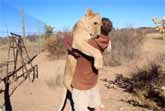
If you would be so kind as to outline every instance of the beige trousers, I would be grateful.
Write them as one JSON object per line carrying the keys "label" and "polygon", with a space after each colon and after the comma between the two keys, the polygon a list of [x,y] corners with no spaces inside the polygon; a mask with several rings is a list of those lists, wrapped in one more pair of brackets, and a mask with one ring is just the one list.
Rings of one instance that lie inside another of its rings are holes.
{"label": "beige trousers", "polygon": [[73,98],[75,111],[90,111],[86,108],[89,107],[93,108],[101,106],[101,98],[99,92],[98,86],[96,84],[96,86],[88,90],[79,90],[74,88],[72,92],[72,96]]}

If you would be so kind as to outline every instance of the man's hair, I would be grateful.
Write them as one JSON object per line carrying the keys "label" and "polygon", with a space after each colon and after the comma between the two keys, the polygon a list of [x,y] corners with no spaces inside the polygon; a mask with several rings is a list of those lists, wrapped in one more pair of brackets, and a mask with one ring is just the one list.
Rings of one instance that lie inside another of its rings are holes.
{"label": "man's hair", "polygon": [[102,19],[102,23],[101,30],[102,34],[108,35],[110,31],[111,32],[113,28],[113,26],[112,21],[108,18],[103,17]]}
{"label": "man's hair", "polygon": [[109,18],[103,17],[102,19],[102,23],[104,21],[108,21],[110,23],[111,27],[112,28],[113,28],[113,24],[111,20]]}

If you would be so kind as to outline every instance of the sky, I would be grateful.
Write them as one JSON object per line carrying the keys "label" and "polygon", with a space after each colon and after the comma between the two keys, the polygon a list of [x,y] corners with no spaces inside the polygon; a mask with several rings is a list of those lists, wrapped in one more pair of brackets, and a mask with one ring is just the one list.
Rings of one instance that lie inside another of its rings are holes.
{"label": "sky", "polygon": [[25,15],[26,30],[30,32],[36,32],[37,30],[37,21],[39,20],[44,24],[49,24],[55,27],[55,30],[60,30],[67,29],[71,30],[76,21],[80,18],[80,17],[85,15],[85,11],[88,7],[89,8],[96,12],[100,13],[102,17],[107,17],[111,19],[115,28],[130,27],[140,27],[147,26],[151,27],[155,26],[151,19],[155,16],[161,19],[165,15],[163,12],[165,9],[165,0],[0,0],[0,31],[5,30],[7,26],[9,31],[16,31],[20,32],[21,23],[20,12],[21,9],[24,9]]}

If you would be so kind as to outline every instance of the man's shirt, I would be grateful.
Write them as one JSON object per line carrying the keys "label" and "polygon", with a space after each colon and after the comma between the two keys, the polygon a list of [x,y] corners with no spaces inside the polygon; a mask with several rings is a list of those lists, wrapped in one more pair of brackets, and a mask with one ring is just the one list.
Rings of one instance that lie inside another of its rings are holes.
{"label": "man's shirt", "polygon": [[[69,53],[68,54],[74,55],[77,59],[77,64],[75,69],[75,73],[73,77],[72,83],[72,87],[73,87],[80,90],[86,90],[92,88],[96,85],[98,77],[98,70],[95,69],[94,64],[94,58],[86,55],[80,52],[81,51],[72,50],[72,37],[65,37],[64,39],[64,43]],[[101,34],[98,38],[92,39],[88,41],[89,44],[101,51],[102,54],[104,50],[106,47],[107,49],[110,39],[110,37],[102,35]]]}

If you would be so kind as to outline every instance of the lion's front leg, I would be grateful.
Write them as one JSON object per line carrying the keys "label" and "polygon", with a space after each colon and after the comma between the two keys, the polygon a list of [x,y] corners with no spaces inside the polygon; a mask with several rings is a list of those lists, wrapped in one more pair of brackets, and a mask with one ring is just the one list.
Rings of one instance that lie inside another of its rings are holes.
{"label": "lion's front leg", "polygon": [[71,91],[71,84],[75,70],[77,62],[77,60],[74,56],[70,55],[68,55],[67,58],[65,67],[64,76],[63,82],[65,87],[69,90]]}
{"label": "lion's front leg", "polygon": [[89,56],[95,57],[94,58],[94,65],[96,69],[99,69],[103,67],[103,57],[100,51],[89,44],[85,41],[80,41],[82,42],[73,42],[73,48],[80,50],[81,52]]}

